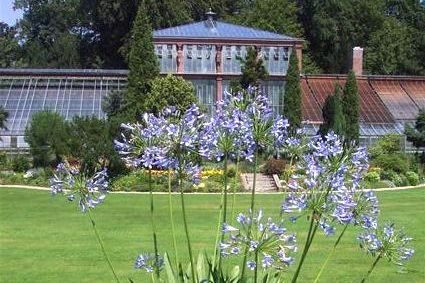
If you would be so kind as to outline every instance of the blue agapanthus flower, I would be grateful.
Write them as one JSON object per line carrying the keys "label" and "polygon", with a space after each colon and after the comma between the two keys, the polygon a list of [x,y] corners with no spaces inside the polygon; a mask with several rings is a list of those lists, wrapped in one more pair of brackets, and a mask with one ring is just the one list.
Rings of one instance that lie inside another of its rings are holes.
{"label": "blue agapanthus flower", "polygon": [[288,121],[280,116],[275,117],[273,110],[269,103],[268,97],[258,93],[252,100],[246,109],[246,112],[248,116],[252,121],[253,138],[257,149],[276,149],[283,145],[287,136],[287,130],[289,126]]}
{"label": "blue agapanthus flower", "polygon": [[199,131],[202,124],[203,116],[196,105],[193,105],[182,114],[173,107],[165,108],[159,116],[151,114],[143,114],[143,121],[140,123],[123,125],[123,132],[120,140],[115,142],[116,148],[126,163],[134,167],[140,167],[149,169],[156,168],[174,170],[179,179],[189,179],[196,183],[200,182],[200,168],[197,162],[199,143]]}
{"label": "blue agapanthus flower", "polygon": [[[294,174],[289,178],[288,185],[289,191],[281,207],[283,213],[304,212],[309,214],[313,213],[320,227],[327,236],[335,233],[334,224],[353,224],[372,225],[376,222],[378,210],[376,200],[369,192],[365,194],[360,186],[360,180],[368,168],[368,162],[367,153],[364,148],[354,148],[344,149],[340,138],[333,133],[329,133],[324,137],[318,136],[311,139],[304,151],[301,159],[297,163]],[[286,152],[296,152],[297,141],[293,141],[286,145],[292,148]],[[299,143],[300,147],[305,145]],[[358,206],[361,201],[362,205]]]}
{"label": "blue agapanthus flower", "polygon": [[134,266],[135,269],[144,269],[147,273],[152,273],[155,269],[156,266],[159,270],[163,268],[164,262],[164,258],[159,255],[155,256],[155,254],[145,253],[138,255],[135,261]]}
{"label": "blue agapanthus flower", "polygon": [[64,193],[69,201],[77,200],[80,208],[82,212],[86,212],[89,209],[93,209],[104,201],[108,192],[108,186],[109,184],[107,178],[108,177],[106,168],[100,171],[95,173],[92,177],[88,178],[76,168],[66,163],[62,163],[58,165],[53,177],[50,180],[51,194],[55,195],[59,193]]}
{"label": "blue agapanthus flower", "polygon": [[232,226],[228,224],[223,224],[222,232],[226,239],[219,245],[220,255],[224,257],[239,255],[241,251],[248,250],[248,256],[252,258],[247,259],[247,267],[253,271],[257,266],[254,257],[258,254],[261,266],[266,269],[272,267],[278,269],[282,269],[288,266],[294,262],[293,254],[297,249],[295,233],[288,233],[282,222],[275,222],[270,218],[264,218],[262,210],[257,213],[250,213],[246,214],[240,213],[236,216],[237,226]]}
{"label": "blue agapanthus flower", "polygon": [[402,229],[397,229],[393,223],[390,223],[376,229],[365,229],[358,237],[360,247],[373,256],[385,258],[389,261],[397,265],[402,265],[414,255],[414,249],[410,245],[412,238],[407,236]]}
{"label": "blue agapanthus flower", "polygon": [[242,95],[234,96],[226,92],[223,101],[218,102],[216,110],[213,115],[205,120],[200,135],[200,154],[209,159],[220,161],[225,155],[231,158],[237,158],[252,160],[253,155],[255,148],[252,132],[252,120],[238,104],[243,100]]}

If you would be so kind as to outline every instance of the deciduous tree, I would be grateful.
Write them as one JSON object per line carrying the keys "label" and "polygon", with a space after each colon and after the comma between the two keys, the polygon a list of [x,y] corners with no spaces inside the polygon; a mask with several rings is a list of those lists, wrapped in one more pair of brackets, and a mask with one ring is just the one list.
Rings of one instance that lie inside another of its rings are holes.
{"label": "deciduous tree", "polygon": [[417,74],[420,67],[416,59],[415,49],[411,48],[414,44],[414,30],[391,16],[383,24],[382,28],[373,33],[365,51],[365,66],[368,71],[373,74],[391,75],[404,74]]}

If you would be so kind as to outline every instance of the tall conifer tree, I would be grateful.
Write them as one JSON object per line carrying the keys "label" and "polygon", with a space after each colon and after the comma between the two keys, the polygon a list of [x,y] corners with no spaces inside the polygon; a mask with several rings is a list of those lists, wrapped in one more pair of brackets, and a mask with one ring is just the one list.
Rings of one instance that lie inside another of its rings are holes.
{"label": "tall conifer tree", "polygon": [[128,90],[127,91],[124,98],[124,108],[125,116],[131,121],[137,120],[143,111],[147,111],[150,109],[143,109],[143,105],[142,101],[150,90],[150,81],[159,75],[159,66],[157,57],[154,50],[152,34],[152,29],[144,1],[140,3],[131,33],[131,38],[129,58]]}
{"label": "tall conifer tree", "polygon": [[263,63],[262,59],[258,57],[257,51],[253,48],[251,46],[248,50],[246,57],[242,62],[242,68],[241,66],[242,75],[240,81],[241,86],[245,89],[250,85],[259,87],[258,86],[262,83],[260,82],[264,80],[268,77],[268,73]]}
{"label": "tall conifer tree", "polygon": [[333,95],[328,96],[326,100],[322,110],[322,114],[324,122],[320,127],[319,132],[322,136],[326,135],[328,132],[332,131],[339,135],[344,135],[345,125],[345,118],[343,113],[341,95],[342,90],[340,86],[336,83],[335,88]]}
{"label": "tall conifer tree", "polygon": [[284,115],[288,120],[290,124],[290,129],[293,131],[301,127],[302,119],[302,102],[300,82],[300,74],[298,64],[298,59],[294,51],[290,57],[286,83],[285,87],[284,100]]}
{"label": "tall conifer tree", "polygon": [[355,75],[353,71],[349,71],[347,79],[343,93],[343,111],[346,124],[345,131],[345,139],[346,143],[354,142],[358,142],[359,138],[359,115],[360,111],[359,104],[359,97],[357,84]]}

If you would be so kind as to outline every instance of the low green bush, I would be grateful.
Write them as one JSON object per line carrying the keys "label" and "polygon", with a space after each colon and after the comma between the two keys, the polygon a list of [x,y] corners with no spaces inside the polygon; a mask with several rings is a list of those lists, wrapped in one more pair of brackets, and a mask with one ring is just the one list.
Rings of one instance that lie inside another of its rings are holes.
{"label": "low green bush", "polygon": [[282,159],[276,159],[272,158],[272,159],[267,160],[263,167],[262,172],[268,175],[271,175],[275,174],[280,175],[284,172],[286,165],[286,161]]}
{"label": "low green bush", "polygon": [[27,157],[23,155],[16,155],[12,160],[12,168],[14,172],[21,172],[19,173],[25,172],[31,168],[30,163],[28,157]]}
{"label": "low green bush", "polygon": [[374,171],[369,171],[371,172],[367,172],[364,176],[365,180],[366,181],[373,184],[374,183],[376,183],[380,181],[380,174],[378,172]]}
{"label": "low green bush", "polygon": [[236,168],[236,164],[229,164],[227,170],[227,176],[230,178],[234,178],[236,176],[237,172]]}
{"label": "low green bush", "polygon": [[0,184],[5,185],[20,185],[41,186],[45,186],[45,187],[49,186],[49,180],[52,175],[52,170],[49,168],[45,169],[36,169],[32,170],[28,173],[21,173],[17,172],[9,173],[0,173]]}
{"label": "low green bush", "polygon": [[401,148],[401,136],[396,134],[388,134],[378,139],[378,140],[375,145],[369,148],[369,154],[371,158],[376,158],[384,154],[393,154],[398,152]]}
{"label": "low green bush", "polygon": [[11,168],[8,168],[9,163],[8,160],[7,155],[5,151],[0,151],[0,170],[4,170],[9,169]]}
{"label": "low green bush", "polygon": [[395,184],[395,186],[399,187],[405,185],[404,180],[399,174],[395,173],[390,180]]}
{"label": "low green bush", "polygon": [[387,171],[382,171],[381,175],[381,179],[388,180],[394,183],[395,186],[397,187],[409,185],[409,181],[408,180],[404,174],[400,174],[394,171],[390,170],[385,170]]}
{"label": "low green bush", "polygon": [[401,173],[403,174],[409,171],[410,165],[409,158],[407,155],[400,153],[394,153],[392,154],[383,154],[373,159],[372,162],[373,166],[380,167],[382,170],[387,171],[393,171],[397,173]]}
{"label": "low green bush", "polygon": [[407,171],[405,175],[407,179],[409,184],[413,186],[415,186],[419,184],[419,175],[416,173],[412,171]]}
{"label": "low green bush", "polygon": [[[111,187],[113,191],[134,191],[145,192],[149,191],[149,177],[147,172],[143,170],[138,170],[132,172],[127,175],[121,176],[116,178],[112,180]],[[168,181],[166,176],[152,176],[152,191],[167,191],[168,187],[167,183]]]}
{"label": "low green bush", "polygon": [[[145,192],[149,191],[149,177],[147,171],[143,170],[137,170],[125,175],[115,178],[111,182],[111,189],[114,191],[124,191]],[[189,182],[184,182],[184,192],[221,192],[223,188],[223,176],[217,175],[202,179],[200,184],[196,186]],[[155,192],[164,192],[168,191],[168,176],[165,175],[161,176],[154,176],[152,178],[152,190]],[[241,184],[238,179],[233,178],[229,178],[228,181],[229,186],[228,191],[232,193],[234,189],[237,191],[243,191]],[[179,191],[177,181],[174,177],[172,180],[172,191]]]}

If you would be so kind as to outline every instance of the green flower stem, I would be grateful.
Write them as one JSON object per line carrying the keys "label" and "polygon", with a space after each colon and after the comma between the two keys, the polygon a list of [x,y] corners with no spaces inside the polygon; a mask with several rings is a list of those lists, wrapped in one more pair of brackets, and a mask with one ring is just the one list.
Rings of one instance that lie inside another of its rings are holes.
{"label": "green flower stem", "polygon": [[[225,154],[224,161],[224,167],[223,165],[224,171],[224,183],[223,192],[222,205],[222,209],[220,209],[220,215],[222,210],[223,211],[222,215],[222,219],[221,224],[219,220],[219,223],[217,232],[221,235],[220,240],[221,238],[221,243],[224,239],[224,233],[222,233],[220,227],[221,229],[222,224],[226,223],[227,209],[227,198],[228,174],[228,158],[227,154]],[[220,270],[222,261],[222,258],[220,254],[219,255],[218,266],[218,270]],[[217,251],[218,243],[216,243],[215,250],[217,254]]]}
{"label": "green flower stem", "polygon": [[224,192],[224,186],[221,193],[220,208],[219,215],[217,221],[216,238],[214,248],[214,255],[212,264],[214,268],[217,259],[218,247],[218,245],[220,237],[220,229],[223,210]]}
{"label": "green flower stem", "polygon": [[364,278],[362,279],[361,283],[367,282],[366,281],[370,275],[373,271],[379,261],[382,257],[382,254],[379,254],[376,259],[373,263],[371,267],[368,271]]}
{"label": "green flower stem", "polygon": [[[251,218],[254,212],[255,198],[256,181],[256,177],[258,168],[258,150],[255,150],[254,155],[254,172],[252,189],[251,196],[251,203],[250,207],[251,211]],[[244,275],[245,273],[247,260],[248,250],[248,246],[246,246],[244,252],[242,267],[241,276],[242,280],[244,279]],[[250,239],[252,225],[249,225],[248,230],[248,242]]]}
{"label": "green flower stem", "polygon": [[231,210],[231,223],[233,224],[235,217],[234,211],[236,200],[236,191],[238,178],[239,172],[239,161],[240,163],[239,155],[237,155],[236,164],[236,173],[234,178],[233,195]]}
{"label": "green flower stem", "polygon": [[335,251],[338,245],[348,226],[348,224],[346,224],[343,230],[340,234],[332,249],[329,253],[325,261],[321,267],[321,268],[314,281],[314,283],[317,283],[328,262],[330,258],[331,258]]}
{"label": "green flower stem", "polygon": [[[223,210],[223,218],[222,223],[226,223],[227,217],[227,197],[228,175],[228,158],[227,154],[225,154],[224,161],[224,194],[223,205],[224,203]],[[222,237],[223,239],[223,236]]]}
{"label": "green flower stem", "polygon": [[192,282],[195,283],[196,281],[196,277],[193,258],[192,250],[188,228],[186,213],[184,197],[183,186],[183,181],[181,178],[179,181],[181,200],[182,211],[184,226],[187,241],[189,256],[191,268]]}
{"label": "green flower stem", "polygon": [[178,254],[176,237],[174,221],[173,213],[172,196],[171,176],[171,169],[168,169],[168,183],[169,203],[169,210],[171,226],[172,233],[173,239],[173,243],[175,254],[176,266],[176,268],[179,261]]}
{"label": "green flower stem", "polygon": [[255,199],[256,181],[257,174],[258,168],[258,152],[259,151],[255,150],[254,157],[254,171],[253,182],[251,196],[251,204],[250,209],[251,207],[251,213],[255,212],[254,211]]}
{"label": "green flower stem", "polygon": [[243,282],[246,268],[247,257],[248,251],[248,246],[246,246],[244,252],[244,254],[242,263],[241,278],[240,276],[241,282]]}
{"label": "green flower stem", "polygon": [[110,260],[104,247],[104,245],[101,239],[97,229],[96,226],[94,219],[93,219],[89,207],[88,211],[88,215],[92,225],[94,232],[102,251],[105,258],[111,271],[112,272],[116,282],[120,282],[117,276],[113,266]]}
{"label": "green flower stem", "polygon": [[159,262],[158,245],[157,241],[156,228],[154,221],[154,201],[152,185],[152,175],[151,168],[149,168],[148,173],[149,178],[148,180],[149,184],[150,204],[150,214],[152,229],[155,257],[155,268],[154,266],[156,276],[159,278],[160,277]]}
{"label": "green flower stem", "polygon": [[258,267],[259,269],[258,264],[258,250],[256,250],[255,255],[255,264],[256,264],[254,272],[254,282],[258,282]]}
{"label": "green flower stem", "polygon": [[307,237],[303,251],[301,258],[291,282],[293,283],[297,282],[297,281],[300,271],[305,259],[313,239],[318,226],[318,223],[314,224],[314,211],[311,216],[309,229]]}

